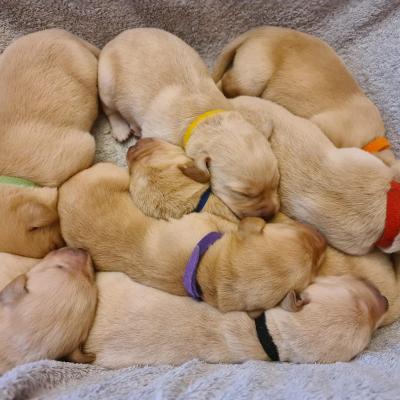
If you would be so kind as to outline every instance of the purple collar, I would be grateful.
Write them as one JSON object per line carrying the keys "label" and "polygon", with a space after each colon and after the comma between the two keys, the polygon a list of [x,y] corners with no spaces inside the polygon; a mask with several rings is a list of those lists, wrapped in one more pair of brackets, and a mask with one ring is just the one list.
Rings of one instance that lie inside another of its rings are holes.
{"label": "purple collar", "polygon": [[186,266],[183,281],[184,286],[189,296],[196,300],[201,300],[201,291],[198,285],[196,276],[199,263],[202,257],[209,247],[222,237],[222,234],[219,232],[210,232],[201,239],[197,244],[194,249]]}

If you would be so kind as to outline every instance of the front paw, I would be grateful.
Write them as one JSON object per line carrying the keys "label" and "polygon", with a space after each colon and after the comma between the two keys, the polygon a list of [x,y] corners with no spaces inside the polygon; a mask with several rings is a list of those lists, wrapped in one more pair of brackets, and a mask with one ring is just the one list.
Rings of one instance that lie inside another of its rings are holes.
{"label": "front paw", "polygon": [[113,138],[119,142],[123,142],[125,141],[131,136],[132,132],[128,129],[124,130],[120,129],[113,129],[111,133]]}

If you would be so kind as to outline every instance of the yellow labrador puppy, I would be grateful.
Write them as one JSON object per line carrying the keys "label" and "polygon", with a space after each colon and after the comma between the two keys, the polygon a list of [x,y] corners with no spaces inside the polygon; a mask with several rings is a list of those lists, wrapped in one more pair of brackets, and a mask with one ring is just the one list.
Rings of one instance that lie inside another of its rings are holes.
{"label": "yellow labrador puppy", "polygon": [[[362,351],[368,344],[374,331],[380,323],[387,307],[386,299],[372,286],[352,277],[338,277],[320,278],[296,297],[289,294],[281,306],[270,309],[254,320],[245,312],[223,313],[205,303],[195,302],[188,298],[176,296],[136,283],[123,273],[102,272],[97,274],[97,283],[99,290],[99,301],[95,320],[83,350],[96,355],[95,364],[107,368],[121,368],[139,364],[180,364],[195,358],[214,363],[237,363],[253,359],[304,363],[348,361]],[[297,309],[297,312],[289,312],[286,308]]]}
{"label": "yellow labrador puppy", "polygon": [[[189,178],[181,170],[193,168],[193,162],[184,152],[181,148],[157,139],[141,139],[137,144],[129,149],[127,158],[129,163],[131,196],[135,204],[144,212],[150,216],[167,219],[171,217],[178,218],[194,210],[211,213],[235,222],[239,222],[226,205],[212,193],[208,193],[208,185]],[[371,282],[387,297],[390,307],[382,322],[383,325],[389,324],[400,317],[400,264],[398,260],[393,264],[390,256],[378,250],[363,256],[349,256],[329,246],[318,274],[319,276],[340,275],[351,275]],[[272,222],[290,223],[294,221],[279,212]],[[199,205],[203,206],[199,210]]]}
{"label": "yellow labrador puppy", "polygon": [[262,219],[251,217],[243,219],[239,226],[230,222],[207,213],[188,215],[178,220],[163,221],[147,217],[134,205],[129,193],[129,173],[113,164],[102,163],[74,176],[60,188],[59,211],[63,236],[69,245],[86,249],[92,256],[98,270],[125,272],[137,282],[178,295],[189,295],[196,299],[200,298],[224,311],[239,310],[251,311],[268,309],[276,305],[292,290],[302,290],[309,284],[323,258],[325,242],[321,235],[305,225],[297,224],[289,227],[284,224],[266,225]]}
{"label": "yellow labrador puppy", "polygon": [[179,218],[194,211],[198,212],[205,211],[233,222],[238,223],[239,219],[210,189],[209,183],[198,179],[200,172],[191,158],[187,156],[182,148],[159,139],[145,138],[137,141],[135,145],[130,147],[127,154],[127,160],[130,176],[130,192],[134,203],[142,212],[151,217],[160,219]]}
{"label": "yellow labrador puppy", "polygon": [[[89,362],[94,360],[93,355],[81,353],[80,347],[86,339],[94,317],[97,300],[97,293],[90,256],[85,251],[69,248],[63,248],[52,252],[34,265],[32,259],[24,260],[20,258],[15,259],[2,255],[0,261],[12,264],[5,266],[9,272],[16,266],[23,273],[4,286],[4,281],[0,282],[0,375],[18,365],[28,362],[44,359],[56,359],[69,356],[81,362]],[[5,268],[2,263],[1,269]]]}
{"label": "yellow labrador puppy", "polygon": [[396,161],[388,141],[384,136],[384,126],[380,113],[374,104],[369,100],[334,50],[325,42],[308,34],[285,28],[268,26],[254,29],[243,34],[227,45],[218,58],[214,68],[213,77],[227,97],[233,97],[241,95],[255,96],[270,100],[285,107],[294,114],[309,119],[319,126],[331,141],[338,147],[359,147],[373,153],[390,166]]}
{"label": "yellow labrador puppy", "polygon": [[241,96],[232,100],[233,104],[248,118],[262,130],[263,125],[273,120],[274,130],[271,140],[271,145],[278,159],[281,176],[280,189],[282,212],[300,221],[306,222],[319,229],[333,247],[350,254],[359,255],[368,253],[375,245],[389,254],[400,250],[400,184],[394,180],[394,171],[386,166],[382,161],[362,150],[355,148],[337,149],[315,124],[308,120],[294,115],[278,104],[254,97]]}
{"label": "yellow labrador puppy", "polygon": [[210,180],[214,191],[219,195],[238,217],[253,216],[269,218],[279,209],[277,190],[279,175],[276,159],[267,140],[254,126],[243,118],[217,88],[199,55],[189,46],[177,37],[163,30],[147,28],[140,28],[123,32],[105,46],[101,53],[99,61],[99,91],[104,110],[110,121],[113,136],[120,141],[127,139],[131,131],[135,131],[137,137],[156,136],[184,147],[188,155],[193,158],[201,174],[199,178],[205,181]]}
{"label": "yellow labrador puppy", "polygon": [[53,29],[30,34],[15,40],[0,56],[0,221],[0,250],[30,257],[42,257],[51,250],[63,244],[60,234],[56,207],[57,199],[57,186],[79,171],[90,166],[93,162],[95,147],[94,139],[89,132],[97,116],[98,111],[97,92],[97,60],[98,50],[86,42],[63,30]]}

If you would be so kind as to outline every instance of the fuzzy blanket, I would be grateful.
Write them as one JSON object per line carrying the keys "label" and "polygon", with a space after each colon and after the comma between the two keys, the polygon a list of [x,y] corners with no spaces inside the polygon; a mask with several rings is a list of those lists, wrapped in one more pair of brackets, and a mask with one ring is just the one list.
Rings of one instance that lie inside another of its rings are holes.
{"label": "fuzzy blanket", "polygon": [[[400,137],[396,134],[400,123],[400,0],[394,0],[285,0],[270,1],[260,0],[119,0],[115,1],[77,0],[0,0],[0,52],[17,36],[38,30],[53,27],[65,28],[100,47],[120,32],[131,27],[147,26],[163,28],[179,36],[199,51],[209,66],[224,45],[239,34],[253,27],[270,24],[295,28],[318,36],[329,42],[343,58],[361,85],[381,110],[386,124],[388,136],[400,155]],[[136,367],[115,371],[88,366],[49,361],[38,362],[21,366],[0,377],[0,399],[110,399],[145,398],[236,399],[392,399],[400,398],[400,322],[378,331],[368,350],[352,362],[329,365],[293,365],[280,363],[250,362],[240,365],[210,365],[194,360],[179,367]],[[111,138],[106,120],[100,118],[94,130],[98,144],[97,160],[112,160],[121,165],[125,164],[126,145],[120,145]]]}

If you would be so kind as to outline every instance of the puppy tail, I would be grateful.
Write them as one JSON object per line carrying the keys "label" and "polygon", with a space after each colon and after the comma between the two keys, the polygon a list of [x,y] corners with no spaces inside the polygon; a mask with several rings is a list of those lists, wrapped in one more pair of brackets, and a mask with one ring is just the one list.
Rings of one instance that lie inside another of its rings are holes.
{"label": "puppy tail", "polygon": [[221,53],[218,57],[213,68],[212,75],[213,80],[218,84],[227,70],[231,65],[236,54],[237,49],[242,45],[253,32],[252,31],[248,31],[235,39],[224,48]]}

